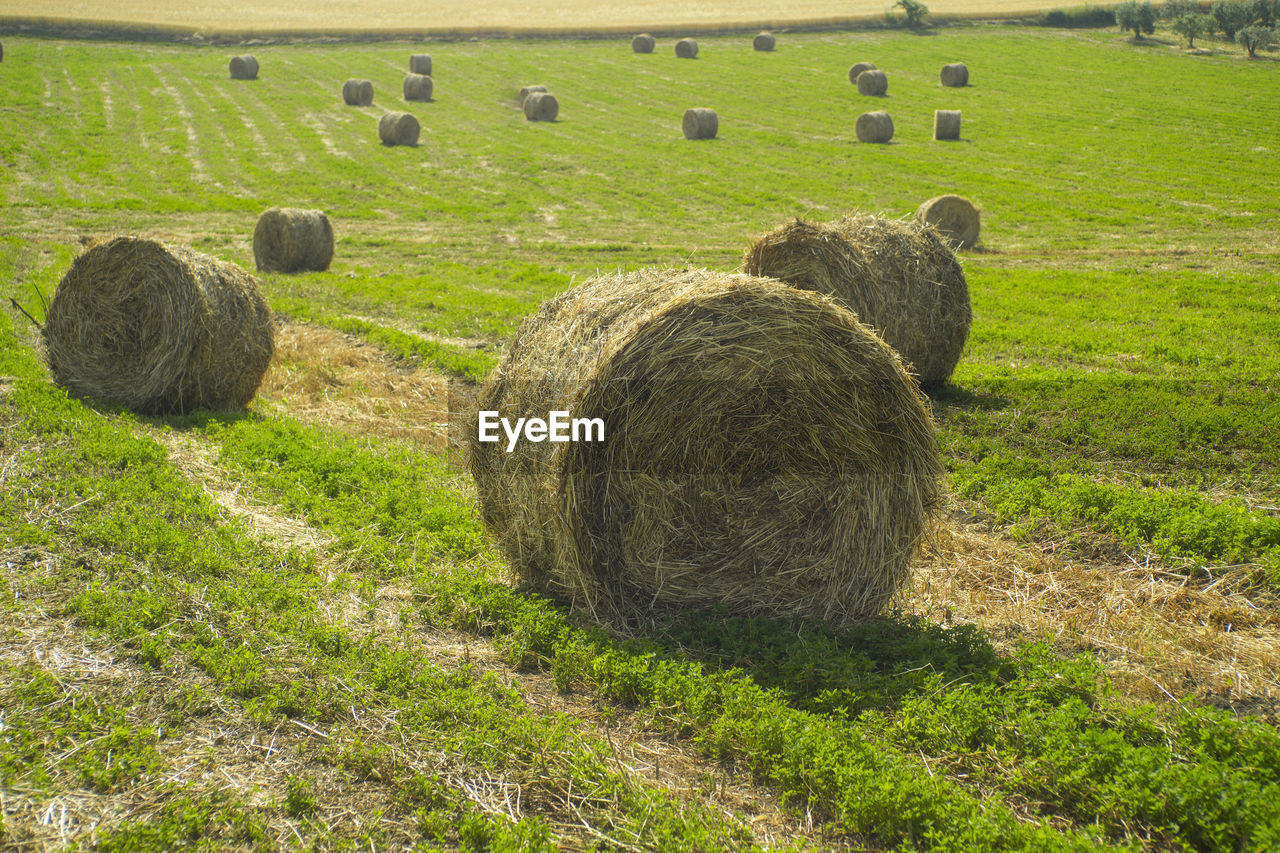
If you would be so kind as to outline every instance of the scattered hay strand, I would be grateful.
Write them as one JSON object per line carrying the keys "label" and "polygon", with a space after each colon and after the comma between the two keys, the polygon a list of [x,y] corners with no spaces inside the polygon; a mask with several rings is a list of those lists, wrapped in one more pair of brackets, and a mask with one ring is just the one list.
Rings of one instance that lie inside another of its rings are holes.
{"label": "scattered hay strand", "polygon": [[757,51],[774,51],[776,44],[776,38],[772,33],[766,32],[761,32],[753,38],[753,49]]}
{"label": "scattered hay strand", "polygon": [[523,109],[526,120],[550,122],[556,120],[558,113],[558,102],[554,95],[548,92],[540,92],[536,91],[530,93],[523,101]]}
{"label": "scattered hay strand", "polygon": [[405,101],[431,101],[433,92],[433,79],[429,76],[410,72],[405,78],[403,84],[403,96]]}
{"label": "scattered hay strand", "polygon": [[969,75],[967,67],[962,63],[953,63],[942,66],[940,73],[940,81],[943,86],[952,87],[963,87],[968,85]]}
{"label": "scattered hay strand", "polygon": [[881,110],[861,114],[856,120],[855,131],[859,142],[883,144],[888,142],[892,139],[894,132],[894,125],[891,117],[888,112]]}
{"label": "scattered hay strand", "polygon": [[882,71],[874,69],[869,69],[858,74],[856,78],[856,86],[860,95],[873,96],[884,96],[887,92],[887,75]]}
{"label": "scattered hay strand", "polygon": [[47,360],[55,381],[76,396],[116,402],[142,414],[185,413],[199,408],[219,410],[243,407],[255,396],[274,350],[272,316],[254,278],[238,266],[187,249],[140,237],[118,237],[92,245],[73,262],[54,294],[42,332]]}
{"label": "scattered hay strand", "polygon": [[980,231],[980,213],[973,203],[966,198],[956,195],[942,195],[923,202],[916,210],[915,217],[917,221],[932,226],[946,240],[958,248],[970,248],[977,243]]}
{"label": "scattered hay strand", "polygon": [[707,108],[693,108],[685,111],[682,120],[682,130],[685,138],[691,140],[715,138],[718,132],[718,116],[714,110]]}
{"label": "scattered hay strand", "polygon": [[656,46],[656,42],[653,36],[647,33],[642,33],[633,37],[632,42],[632,47],[634,53],[652,54]]}
{"label": "scattered hay strand", "polygon": [[519,92],[519,101],[522,107],[529,94],[536,92],[547,92],[548,90],[546,86],[540,85],[529,85],[521,88]]}
{"label": "scattered hay strand", "polygon": [[683,38],[676,42],[675,47],[675,53],[678,58],[696,58],[698,53],[698,44],[694,39],[688,38]]}
{"label": "scattered hay strand", "polygon": [[859,214],[820,224],[796,219],[757,239],[746,251],[744,269],[749,274],[774,277],[800,288],[833,295],[856,313],[862,322],[872,327],[913,367],[923,388],[941,387],[951,375],[961,355],[971,323],[971,310],[966,279],[956,256],[934,229],[922,224]]}
{"label": "scattered hay strand", "polygon": [[373,86],[371,81],[366,80],[348,79],[343,86],[342,93],[345,104],[352,106],[370,106],[373,101]]}
{"label": "scattered hay strand", "polygon": [[896,354],[836,301],[765,279],[707,271],[644,271],[596,278],[547,302],[523,323],[479,397],[478,406],[510,420],[561,411],[605,421],[604,442],[544,442],[484,443],[470,429],[468,463],[477,483],[482,517],[525,582],[606,618],[640,615],[656,604],[675,607],[721,606],[731,613],[812,618],[843,625],[877,613],[906,581],[918,540],[940,502],[940,464],[931,418]]}
{"label": "scattered hay strand", "polygon": [[409,69],[411,73],[429,76],[432,74],[432,57],[428,54],[413,54],[410,56]]}
{"label": "scattered hay strand", "polygon": [[868,62],[859,62],[851,66],[848,74],[850,83],[856,83],[859,75],[866,71],[875,70],[875,65]]}
{"label": "scattered hay strand", "polygon": [[259,71],[259,63],[253,55],[242,55],[233,57],[229,64],[230,75],[231,79],[253,80],[257,78]]}
{"label": "scattered hay strand", "polygon": [[390,112],[384,114],[379,121],[379,135],[382,142],[387,145],[416,146],[420,135],[420,125],[418,119],[412,114],[405,112]]}
{"label": "scattered hay strand", "polygon": [[951,110],[936,110],[934,116],[934,140],[959,140],[961,131],[961,111]]}
{"label": "scattered hay strand", "polygon": [[253,237],[253,247],[256,266],[259,271],[293,272],[306,270],[323,271],[328,269],[334,253],[334,233],[330,222],[324,211],[295,208],[272,207],[262,213],[257,222]]}

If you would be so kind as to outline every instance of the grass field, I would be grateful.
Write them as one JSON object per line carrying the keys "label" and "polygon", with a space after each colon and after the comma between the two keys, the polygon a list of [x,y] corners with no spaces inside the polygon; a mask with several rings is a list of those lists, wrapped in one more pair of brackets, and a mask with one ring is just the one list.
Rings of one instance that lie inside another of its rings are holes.
{"label": "grass field", "polygon": [[[435,101],[405,106],[398,89],[414,44],[256,46],[260,80],[228,80],[229,49],[4,37],[0,134],[0,282],[35,318],[83,242],[119,230],[172,238],[251,268],[253,223],[268,205],[322,206],[336,225],[338,252],[328,273],[259,276],[283,324],[279,357],[250,413],[147,419],[69,399],[47,381],[27,318],[0,312],[0,842],[14,849],[276,849],[1040,849],[1265,850],[1280,847],[1280,315],[1276,63],[1132,44],[1115,32],[981,27],[935,31],[788,35],[767,55],[740,37],[701,38],[699,59],[633,55],[626,40],[473,41],[433,44]],[[449,393],[488,373],[516,324],[545,298],[598,271],[656,265],[737,268],[748,240],[795,214],[827,219],[854,208],[899,216],[943,191],[971,196],[983,209],[983,245],[963,256],[974,308],[974,328],[954,382],[931,400],[948,467],[949,519],[924,548],[915,584],[892,614],[847,632],[793,622],[668,613],[626,638],[515,587],[475,514],[472,487],[446,450]],[[377,116],[408,106],[423,122],[418,148],[378,145]],[[526,123],[515,104],[519,86],[546,83],[562,103],[557,123]],[[893,145],[856,144],[856,115],[883,107],[896,121]],[[690,106],[715,107],[722,127],[714,141],[685,142],[679,117]],[[859,59],[888,71],[888,98],[859,98],[845,73]],[[962,142],[930,141],[933,109],[963,110]],[[348,76],[374,81],[374,107],[343,107],[339,89]],[[965,60],[972,86],[941,89],[938,67]]]}

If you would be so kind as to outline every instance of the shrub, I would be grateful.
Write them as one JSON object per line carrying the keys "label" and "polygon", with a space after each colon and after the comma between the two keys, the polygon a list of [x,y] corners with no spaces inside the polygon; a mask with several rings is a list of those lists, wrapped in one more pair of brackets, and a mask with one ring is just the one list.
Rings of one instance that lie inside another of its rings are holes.
{"label": "shrub", "polygon": [[1124,31],[1132,30],[1136,39],[1141,39],[1143,34],[1153,34],[1156,15],[1152,4],[1145,1],[1140,3],[1136,0],[1128,0],[1115,8],[1115,22]]}
{"label": "shrub", "polygon": [[927,5],[919,0],[898,0],[893,5],[902,9],[905,19],[905,26],[912,28],[921,28],[926,26],[926,19],[929,13]]}
{"label": "shrub", "polygon": [[1228,39],[1235,39],[1238,32],[1251,24],[1254,19],[1254,13],[1250,5],[1243,2],[1228,2],[1221,0],[1212,6],[1211,13],[1215,23]]}
{"label": "shrub", "polygon": [[1060,28],[1101,28],[1110,26],[1115,23],[1115,13],[1110,7],[1094,6],[1085,5],[1080,7],[1053,10],[1047,13],[1044,20],[1045,25]]}
{"label": "shrub", "polygon": [[1248,57],[1255,57],[1258,49],[1264,49],[1276,44],[1276,33],[1274,28],[1266,26],[1255,25],[1246,27],[1235,34],[1235,40],[1246,50]]}

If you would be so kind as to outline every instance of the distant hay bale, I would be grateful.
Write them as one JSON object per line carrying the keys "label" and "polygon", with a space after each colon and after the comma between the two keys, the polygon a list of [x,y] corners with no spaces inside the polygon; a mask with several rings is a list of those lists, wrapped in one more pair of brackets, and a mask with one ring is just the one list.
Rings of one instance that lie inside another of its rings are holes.
{"label": "distant hay bale", "polygon": [[962,63],[953,63],[945,65],[941,68],[940,76],[941,84],[948,87],[965,87],[968,83],[969,77],[969,73],[966,66]]}
{"label": "distant hay bale", "polygon": [[382,142],[388,145],[416,146],[420,135],[420,125],[418,119],[412,114],[405,112],[390,112],[383,115],[379,121],[379,135]]}
{"label": "distant hay bale", "polygon": [[887,143],[892,139],[894,132],[894,125],[891,117],[888,112],[881,110],[862,114],[856,119],[855,130],[859,142],[880,144]]}
{"label": "distant hay bale", "polygon": [[656,46],[656,42],[653,36],[647,33],[635,35],[632,40],[632,46],[633,52],[648,54],[653,52]]}
{"label": "distant hay bale", "polygon": [[685,111],[682,120],[682,128],[685,138],[691,140],[715,138],[718,132],[718,116],[714,110],[707,108],[693,108]]}
{"label": "distant hay bale", "polygon": [[230,75],[231,79],[255,80],[259,72],[259,64],[255,57],[251,55],[234,56],[229,63]]}
{"label": "distant hay bale", "polygon": [[858,76],[865,71],[875,70],[875,65],[867,62],[859,62],[850,67],[848,75],[850,82],[856,84]]}
{"label": "distant hay bale", "polygon": [[467,461],[476,481],[483,518],[524,582],[607,619],[640,615],[654,607],[723,607],[727,613],[819,619],[842,625],[875,615],[905,583],[916,546],[940,503],[940,464],[931,418],[899,359],[881,340],[832,299],[765,279],[714,272],[649,270],[594,279],[543,304],[524,321],[480,395],[478,409],[510,420],[567,411],[572,418],[601,418],[604,441],[550,442],[480,443],[473,419]]}
{"label": "distant hay bale", "polygon": [[959,140],[961,131],[961,111],[945,110],[935,110],[934,140]]}
{"label": "distant hay bale", "polygon": [[334,233],[327,215],[319,210],[273,207],[263,212],[258,219],[253,236],[253,248],[256,266],[259,271],[293,272],[306,270],[321,271],[328,269],[334,253]]}
{"label": "distant hay bale", "polygon": [[694,39],[688,38],[683,38],[676,42],[675,47],[675,53],[678,58],[696,58],[698,53],[698,44]]}
{"label": "distant hay bale", "polygon": [[548,92],[535,92],[530,93],[523,101],[523,111],[527,120],[549,122],[556,120],[558,113],[558,102],[554,95]]}
{"label": "distant hay bale", "polygon": [[222,410],[243,407],[254,397],[274,351],[274,333],[271,314],[254,278],[238,266],[188,249],[138,237],[118,237],[93,245],[73,262],[54,294],[42,332],[46,356],[55,382],[77,396],[117,402],[139,413],[151,415],[189,412],[198,409]]}
{"label": "distant hay bale", "polygon": [[917,209],[915,216],[917,221],[931,225],[946,240],[959,248],[970,248],[977,243],[980,232],[980,214],[976,207],[966,198],[956,195],[942,195],[923,202]]}
{"label": "distant hay bale", "polygon": [[519,101],[522,107],[529,94],[536,92],[547,92],[548,90],[546,86],[540,85],[529,85],[521,88],[519,92]]}
{"label": "distant hay bale", "polygon": [[914,370],[922,386],[931,389],[943,385],[953,372],[965,344],[971,321],[971,309],[965,275],[955,255],[935,230],[922,224],[859,214],[820,224],[797,219],[759,238],[747,249],[744,268],[748,274],[770,276],[801,288],[833,295],[849,307],[865,324],[877,330]]}
{"label": "distant hay bale", "polygon": [[373,101],[373,86],[371,81],[365,80],[349,79],[344,83],[342,91],[345,104],[355,106],[370,106]]}
{"label": "distant hay bale", "polygon": [[761,32],[753,38],[753,48],[757,51],[774,51],[776,44],[776,40],[774,35],[768,32]]}
{"label": "distant hay bale", "polygon": [[429,76],[432,74],[432,57],[428,54],[413,54],[410,56],[409,69],[411,73]]}
{"label": "distant hay bale", "polygon": [[874,69],[869,69],[858,74],[856,78],[856,85],[860,95],[873,96],[884,96],[887,91],[887,75],[882,71]]}
{"label": "distant hay bale", "polygon": [[410,72],[405,78],[403,84],[403,96],[405,101],[430,101],[433,93],[433,79],[429,76]]}

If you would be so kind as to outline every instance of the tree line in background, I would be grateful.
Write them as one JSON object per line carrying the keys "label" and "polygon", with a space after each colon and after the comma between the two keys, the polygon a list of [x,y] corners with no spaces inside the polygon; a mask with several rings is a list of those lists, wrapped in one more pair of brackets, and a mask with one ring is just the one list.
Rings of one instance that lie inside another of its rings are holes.
{"label": "tree line in background", "polygon": [[1253,58],[1258,50],[1267,48],[1276,44],[1276,26],[1280,16],[1280,0],[1221,0],[1213,4],[1209,14],[1202,13],[1195,0],[1167,0],[1157,11],[1149,0],[1127,0],[1115,8],[1115,23],[1123,30],[1132,30],[1136,39],[1154,33],[1157,18],[1167,20],[1171,30],[1185,38],[1189,47],[1194,47],[1195,38],[1220,30],[1227,38],[1235,41]]}

